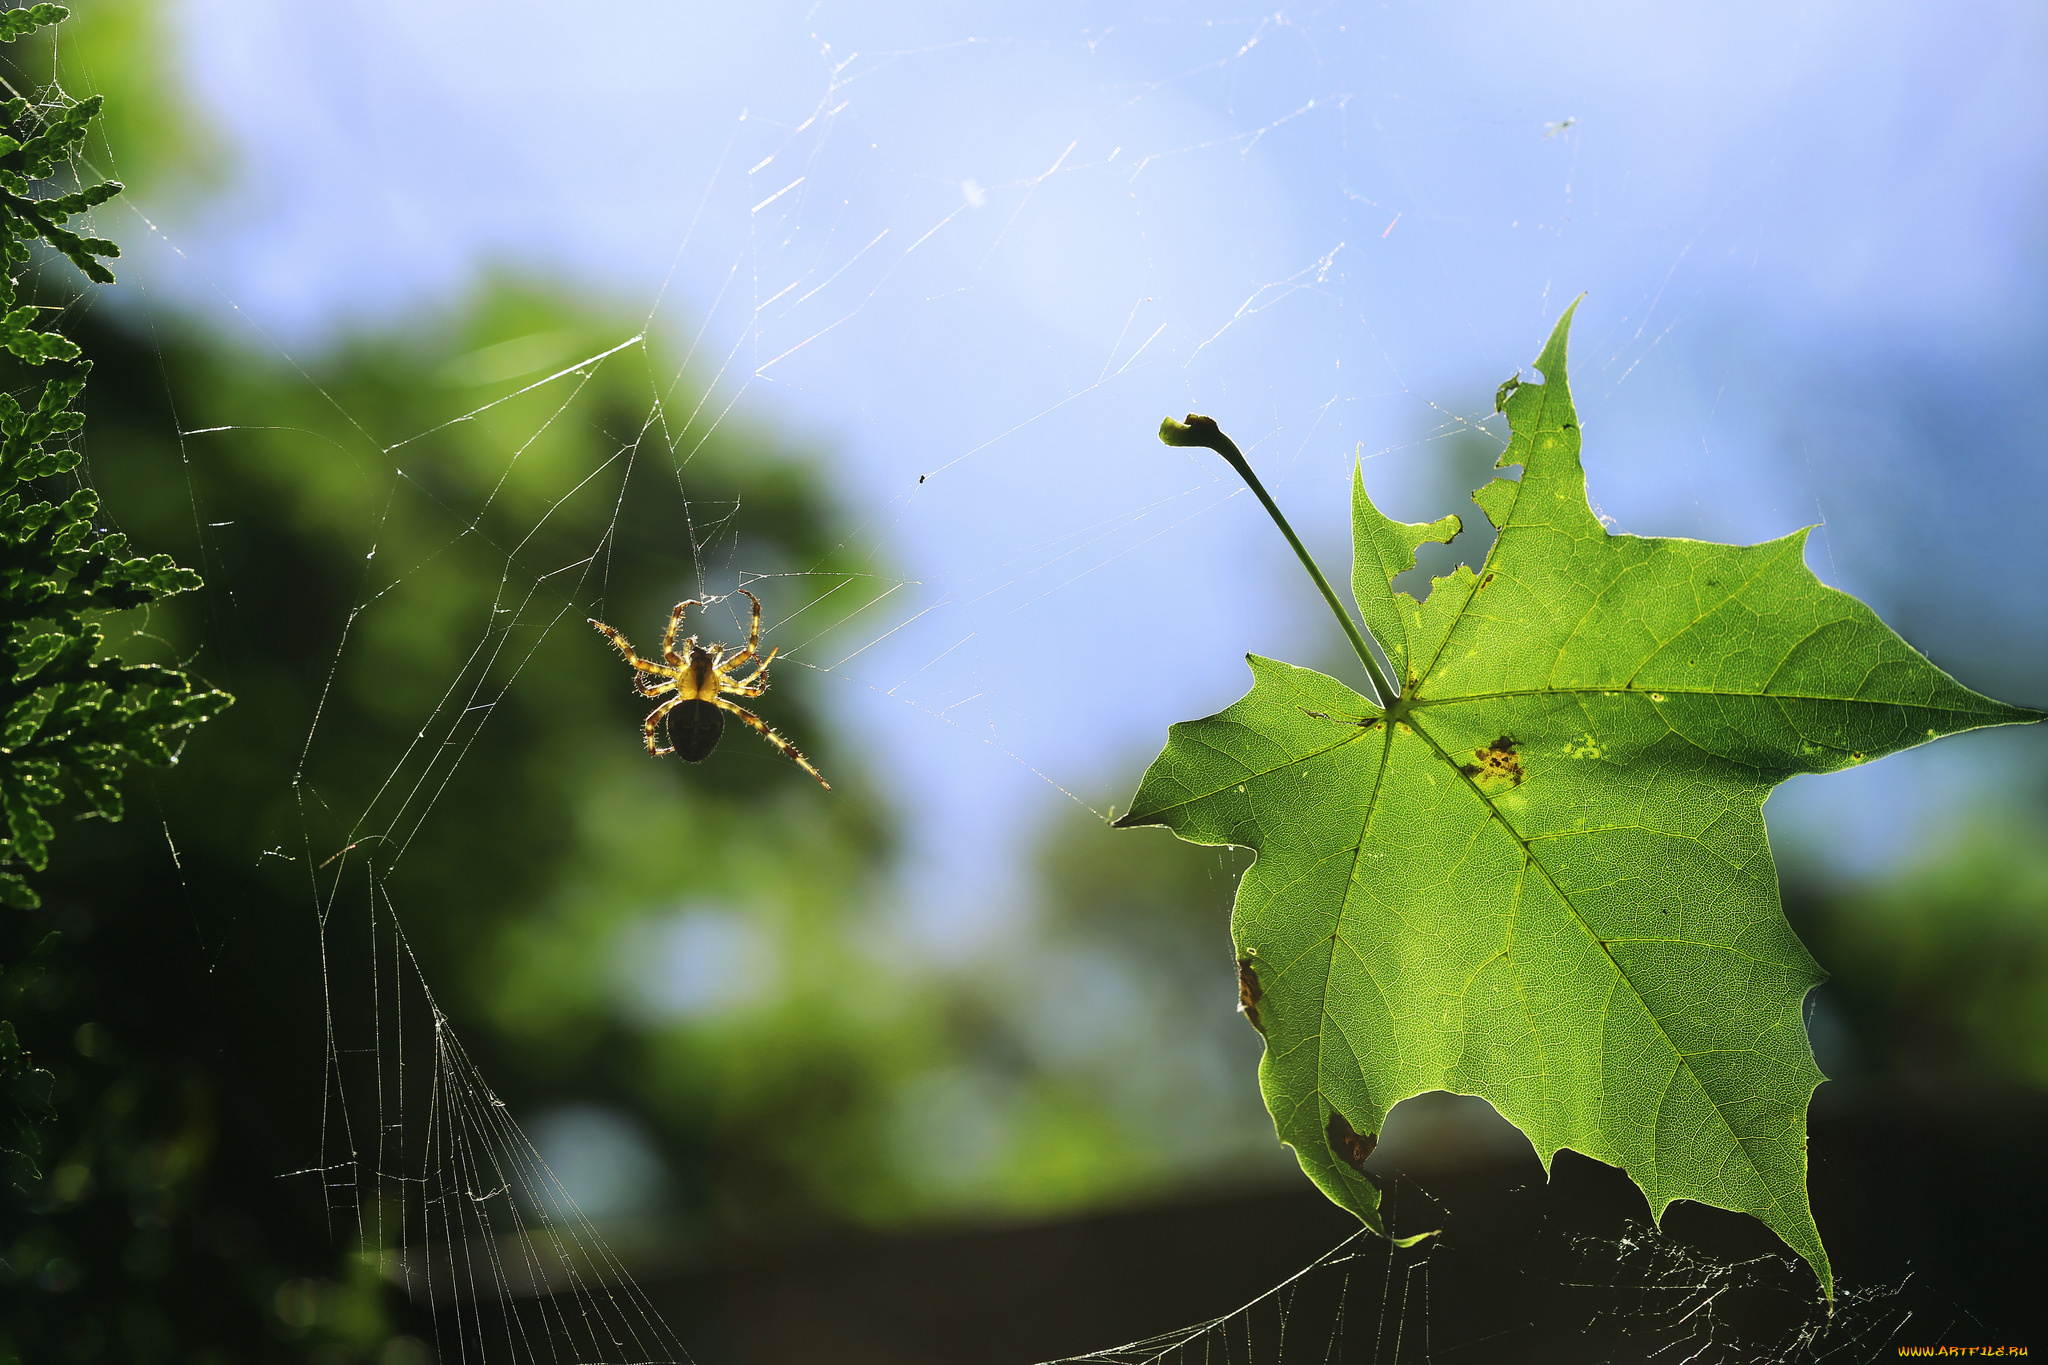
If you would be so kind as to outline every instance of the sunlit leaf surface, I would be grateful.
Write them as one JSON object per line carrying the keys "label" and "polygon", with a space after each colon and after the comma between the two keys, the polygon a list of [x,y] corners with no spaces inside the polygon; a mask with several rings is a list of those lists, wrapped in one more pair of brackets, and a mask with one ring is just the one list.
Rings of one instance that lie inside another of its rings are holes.
{"label": "sunlit leaf surface", "polygon": [[1403,693],[1386,711],[1327,675],[1253,655],[1253,690],[1220,715],[1175,726],[1120,825],[1163,824],[1191,842],[1248,846],[1259,856],[1240,884],[1233,917],[1243,1006],[1267,1041],[1260,1082],[1280,1135],[1329,1197],[1379,1228],[1378,1190],[1363,1168],[1391,1107],[1434,1089],[1482,1096],[1528,1136],[1546,1165],[1564,1147],[1626,1169],[1659,1217],[1678,1198],[1754,1214],[1833,1284],[1805,1191],[1807,1102],[1820,1081],[1800,1011],[1823,974],[1784,918],[1760,807],[1773,786],[1795,774],[1837,771],[1956,731],[2041,718],[1967,690],[1920,656],[1856,599],[1822,584],[1803,563],[1805,531],[1750,547],[1610,534],[1589,509],[1565,367],[1568,311],[1537,361],[1543,383],[1509,381],[1499,397],[1513,434],[1498,467],[1523,466],[1520,481],[1497,477],[1473,497],[1500,532],[1483,566],[1438,578],[1422,603],[1388,588],[1422,544],[1456,534],[1456,518],[1412,526],[1387,519],[1354,482],[1354,596]]}

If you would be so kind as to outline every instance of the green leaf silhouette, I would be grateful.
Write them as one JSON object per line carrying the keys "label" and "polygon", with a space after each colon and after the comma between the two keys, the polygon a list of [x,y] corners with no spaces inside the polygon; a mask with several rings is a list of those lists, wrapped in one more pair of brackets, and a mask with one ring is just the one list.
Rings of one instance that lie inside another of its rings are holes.
{"label": "green leaf silhouette", "polygon": [[[102,613],[146,606],[201,585],[199,578],[164,555],[132,555],[126,536],[100,525],[98,495],[79,486],[55,503],[50,480],[80,464],[83,415],[74,407],[91,369],[74,341],[40,327],[43,309],[16,294],[37,242],[62,255],[93,281],[114,280],[102,261],[120,255],[115,243],[71,231],[67,220],[120,194],[121,185],[107,180],[66,194],[50,193],[49,177],[66,170],[102,106],[99,96],[75,103],[53,86],[36,103],[0,82],[0,265],[0,362],[14,371],[12,392],[0,392],[0,906],[29,910],[40,903],[23,873],[45,869],[56,830],[46,813],[75,793],[96,815],[115,820],[123,813],[119,779],[130,760],[169,766],[193,729],[231,702],[227,695],[199,685],[182,669],[130,663],[103,648]],[[40,1127],[52,1114],[53,1073],[35,1066],[10,1019],[0,1018],[0,1180],[25,1190],[39,1177]],[[0,1009],[13,1013],[26,983],[42,975],[57,935],[44,936],[31,952],[16,949],[26,922],[0,922]],[[69,15],[59,4],[39,4],[0,13],[0,44],[14,41]],[[25,405],[27,366],[48,367],[32,405]]]}
{"label": "green leaf silhouette", "polygon": [[[1794,774],[1836,771],[1963,729],[2042,719],[1964,688],[1914,651],[1859,601],[1820,582],[1803,563],[1805,531],[1751,547],[1610,534],[1589,508],[1565,369],[1568,308],[1535,364],[1544,382],[1509,380],[1497,397],[1513,436],[1497,467],[1523,466],[1473,495],[1500,533],[1483,566],[1438,578],[1423,602],[1389,588],[1425,541],[1448,542],[1459,523],[1400,524],[1379,513],[1354,475],[1354,596],[1401,689],[1385,708],[1322,673],[1251,655],[1253,690],[1218,716],[1175,725],[1119,826],[1162,824],[1190,842],[1253,848],[1232,916],[1245,1012],[1266,1039],[1260,1084],[1280,1136],[1327,1195],[1381,1232],[1378,1189],[1363,1166],[1394,1104],[1432,1089],[1482,1096],[1529,1137],[1546,1168],[1563,1147],[1625,1169],[1658,1217],[1676,1199],[1754,1214],[1811,1264],[1830,1298],[1833,1276],[1806,1197],[1806,1106],[1820,1080],[1802,1020],[1804,996],[1825,977],[1784,918],[1760,808],[1773,786]],[[1213,427],[1169,425],[1177,443],[1230,444]]]}

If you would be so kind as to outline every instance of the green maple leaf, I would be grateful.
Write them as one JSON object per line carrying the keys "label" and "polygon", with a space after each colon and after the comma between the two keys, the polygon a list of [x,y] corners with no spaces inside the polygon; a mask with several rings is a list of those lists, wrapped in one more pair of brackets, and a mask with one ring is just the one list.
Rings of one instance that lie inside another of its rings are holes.
{"label": "green maple leaf", "polygon": [[1530,1139],[1546,1168],[1563,1147],[1626,1170],[1658,1219],[1675,1199],[1752,1213],[1810,1263],[1831,1298],[1832,1274],[1806,1198],[1806,1106],[1821,1079],[1801,1017],[1804,997],[1825,976],[1784,919],[1761,809],[1772,787],[1794,774],[1836,771],[1960,730],[2043,718],[1965,689],[1918,654],[1859,601],[1820,582],[1803,563],[1805,531],[1751,547],[1609,534],[1589,508],[1565,369],[1568,309],[1535,364],[1545,382],[1508,381],[1497,398],[1513,436],[1497,467],[1523,466],[1520,481],[1498,477],[1473,496],[1500,533],[1479,572],[1461,566],[1418,601],[1389,587],[1423,542],[1449,542],[1460,523],[1400,524],[1377,511],[1354,475],[1354,597],[1401,684],[1396,698],[1342,607],[1240,455],[1208,418],[1165,424],[1161,437],[1225,453],[1282,525],[1373,676],[1379,703],[1316,671],[1250,655],[1253,690],[1218,716],[1175,725],[1119,826],[1164,825],[1189,842],[1255,849],[1232,912],[1244,1009],[1266,1040],[1259,1081],[1280,1138],[1329,1197],[1384,1233],[1365,1160],[1395,1103],[1435,1089],[1483,1097]]}

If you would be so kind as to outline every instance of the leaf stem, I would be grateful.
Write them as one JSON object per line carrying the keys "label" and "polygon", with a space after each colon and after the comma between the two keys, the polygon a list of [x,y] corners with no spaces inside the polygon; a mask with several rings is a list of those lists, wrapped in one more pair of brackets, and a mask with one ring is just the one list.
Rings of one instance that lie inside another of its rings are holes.
{"label": "leaf stem", "polygon": [[1371,680],[1378,704],[1384,709],[1393,706],[1397,694],[1374,659],[1362,633],[1320,569],[1240,451],[1211,417],[1190,413],[1184,423],[1169,417],[1163,420],[1159,432],[1161,441],[1171,446],[1209,448],[1222,456],[1245,481],[1288,541],[1338,621]]}

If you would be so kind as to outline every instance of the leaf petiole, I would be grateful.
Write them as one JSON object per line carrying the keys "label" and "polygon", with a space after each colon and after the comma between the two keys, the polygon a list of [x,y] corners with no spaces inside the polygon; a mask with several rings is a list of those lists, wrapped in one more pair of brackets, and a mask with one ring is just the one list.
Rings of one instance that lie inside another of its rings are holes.
{"label": "leaf petiole", "polygon": [[1169,417],[1162,421],[1158,437],[1168,446],[1209,448],[1223,457],[1242,477],[1288,541],[1338,621],[1371,680],[1377,703],[1383,708],[1393,707],[1397,694],[1384,675],[1357,625],[1338,599],[1332,587],[1240,451],[1211,417],[1189,413],[1184,423]]}

